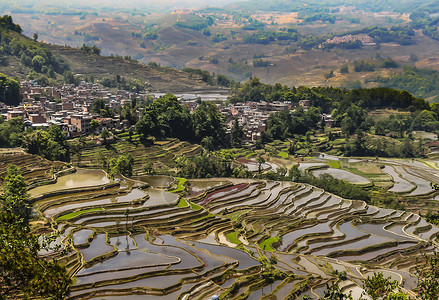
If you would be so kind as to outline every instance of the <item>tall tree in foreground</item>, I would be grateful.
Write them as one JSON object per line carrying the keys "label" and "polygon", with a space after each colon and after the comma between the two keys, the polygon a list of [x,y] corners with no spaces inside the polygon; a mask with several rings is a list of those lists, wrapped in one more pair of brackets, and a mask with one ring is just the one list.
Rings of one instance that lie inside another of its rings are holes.
{"label": "tall tree in foreground", "polygon": [[425,260],[425,264],[418,265],[416,271],[418,278],[418,292],[420,299],[424,300],[428,300],[439,299],[439,252],[436,252],[432,255],[424,255]]}
{"label": "tall tree in foreground", "polygon": [[66,269],[55,261],[48,261],[41,258],[38,253],[41,247],[38,241],[38,236],[31,233],[30,227],[27,222],[29,216],[26,204],[27,199],[26,188],[23,177],[16,166],[12,165],[8,167],[8,171],[4,181],[4,192],[1,196],[0,209],[0,299],[27,299],[31,298],[54,299],[62,299],[66,296],[71,280],[67,274]]}

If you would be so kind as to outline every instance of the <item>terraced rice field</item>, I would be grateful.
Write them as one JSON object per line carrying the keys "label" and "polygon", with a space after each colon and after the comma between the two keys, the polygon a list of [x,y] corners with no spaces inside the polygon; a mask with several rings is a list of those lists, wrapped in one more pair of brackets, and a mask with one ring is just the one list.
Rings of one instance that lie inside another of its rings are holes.
{"label": "terraced rice field", "polygon": [[[36,193],[34,208],[46,219],[51,222],[53,230],[61,233],[61,240],[68,253],[61,260],[75,279],[68,299],[206,299],[215,294],[222,295],[227,299],[246,299],[302,297],[308,295],[315,299],[322,297],[328,281],[337,280],[334,271],[347,271],[347,280],[340,283],[344,290],[361,294],[361,280],[374,271],[383,270],[403,283],[408,290],[413,288],[413,268],[420,253],[432,251],[437,245],[438,228],[429,224],[419,216],[412,213],[372,207],[361,201],[343,199],[306,184],[247,179],[221,179],[189,180],[185,199],[181,199],[181,190],[178,195],[159,188],[143,188],[143,182],[132,180],[121,181],[117,186],[102,186],[100,190],[83,191],[87,184],[76,189],[61,189],[66,185],[61,176],[57,184],[45,186],[46,189],[60,191],[57,195]],[[165,177],[141,178],[174,189],[179,180]],[[261,274],[264,269],[277,275],[273,280],[265,280]],[[95,186],[97,178],[92,176],[87,185]]]}
{"label": "terraced rice field", "polygon": [[[362,293],[361,280],[377,270],[400,281],[408,291],[416,286],[414,267],[421,253],[428,253],[437,248],[439,228],[428,223],[415,212],[424,210],[426,201],[438,202],[429,182],[439,183],[439,173],[434,165],[424,161],[352,159],[344,161],[336,157],[323,156],[300,163],[299,167],[304,173],[316,168],[340,165],[340,170],[367,179],[372,185],[378,180],[388,180],[390,191],[400,194],[410,205],[407,212],[374,207],[360,201],[341,198],[309,185],[289,182],[229,178],[188,180],[164,176],[145,176],[109,181],[101,170],[72,169],[61,163],[52,163],[38,157],[18,151],[2,155],[0,161],[0,178],[10,163],[19,165],[30,188],[29,193],[33,198],[33,207],[41,219],[50,222],[52,231],[61,233],[58,240],[67,251],[66,256],[58,257],[75,279],[69,299],[206,299],[216,294],[228,299],[275,299],[300,298],[307,294],[315,299],[323,296],[327,282],[337,280],[334,270],[347,272],[347,279],[338,283],[344,290],[358,296]],[[159,142],[136,160],[136,167],[141,174],[142,163],[153,157],[159,162],[190,150],[195,147],[175,140]],[[120,148],[117,153],[136,152],[136,148]],[[267,281],[262,275],[267,272],[278,275]],[[85,163],[95,166],[99,163],[96,157]],[[276,164],[270,163],[270,169],[276,169]],[[41,252],[50,257],[57,254]],[[145,183],[153,187],[146,188]]]}
{"label": "terraced rice field", "polygon": [[[168,140],[158,141],[151,145],[144,145],[137,140],[130,142],[124,140],[114,144],[103,146],[84,149],[81,155],[80,165],[83,167],[100,168],[102,164],[101,156],[107,157],[116,157],[130,153],[134,158],[134,167],[133,174],[141,175],[146,173],[145,172],[142,167],[148,162],[159,163],[165,165],[167,169],[175,167],[175,159],[180,156],[184,155],[190,157],[198,154],[202,152],[202,148],[200,146],[191,144],[187,142],[182,142],[177,139],[166,139]],[[77,162],[77,157],[72,161],[76,166]]]}

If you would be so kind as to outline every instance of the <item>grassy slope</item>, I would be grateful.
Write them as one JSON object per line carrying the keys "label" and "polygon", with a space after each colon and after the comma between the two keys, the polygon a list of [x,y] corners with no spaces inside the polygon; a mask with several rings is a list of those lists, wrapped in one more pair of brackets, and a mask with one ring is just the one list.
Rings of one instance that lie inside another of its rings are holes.
{"label": "grassy slope", "polygon": [[[76,48],[47,44],[46,46],[52,51],[54,55],[61,57],[69,64],[74,74],[92,75],[98,80],[105,76],[113,77],[116,74],[132,80],[136,79],[144,83],[149,91],[160,92],[210,91],[216,88],[209,86],[198,77],[176,69],[163,67],[152,66],[116,57],[90,54]],[[17,57],[9,55],[2,57],[2,63],[1,72],[20,80],[25,78],[32,69],[23,65]],[[23,40],[28,40],[28,37],[11,32],[12,37],[17,37]],[[59,74],[57,78],[62,78]]]}
{"label": "grassy slope", "polygon": [[110,75],[120,75],[130,79],[137,79],[147,84],[150,91],[177,92],[193,90],[209,90],[213,89],[199,79],[194,77],[192,78],[185,72],[170,68],[155,67],[135,62],[127,61],[120,58],[88,54],[83,51],[74,48],[52,45],[50,47],[54,54],[59,55],[69,63],[74,73],[92,75],[97,79]]}

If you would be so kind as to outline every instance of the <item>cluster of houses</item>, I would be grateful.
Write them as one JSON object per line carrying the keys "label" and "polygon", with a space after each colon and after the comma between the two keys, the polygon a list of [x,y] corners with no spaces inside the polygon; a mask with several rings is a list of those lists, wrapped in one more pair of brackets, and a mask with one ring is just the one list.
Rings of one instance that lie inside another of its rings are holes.
{"label": "cluster of houses", "polygon": [[336,37],[331,38],[333,39],[328,39],[321,45],[328,44],[337,44],[350,42],[361,41],[364,46],[367,46],[376,45],[376,44],[373,38],[368,35],[364,34],[352,35],[347,35]]}
{"label": "cluster of houses", "polygon": [[109,107],[116,109],[128,103],[131,103],[133,98],[144,98],[145,100],[146,95],[131,93],[124,91],[119,91],[115,94],[99,88],[96,84],[86,82],[82,82],[77,86],[70,84],[66,84],[60,87],[41,87],[37,82],[31,81],[21,82],[23,101],[19,106],[11,108],[4,105],[0,107],[2,113],[8,121],[13,118],[22,118],[26,127],[47,127],[55,124],[60,126],[66,132],[69,137],[73,137],[91,133],[90,122],[95,119],[99,122],[101,130],[106,129],[121,129],[129,125],[126,120],[122,120],[117,116],[114,118],[103,118],[99,114],[91,112],[91,108],[94,101],[101,98],[104,99]]}
{"label": "cluster of houses", "polygon": [[[164,94],[148,94],[132,93],[125,91],[118,91],[114,93],[100,88],[94,83],[82,82],[78,85],[66,84],[60,87],[42,87],[33,81],[25,81],[21,83],[24,102],[16,107],[8,107],[0,102],[0,111],[6,119],[19,118],[24,121],[25,126],[37,128],[58,125],[66,132],[68,137],[74,137],[89,134],[96,130],[100,131],[104,129],[110,130],[126,128],[130,126],[129,122],[117,116],[113,118],[106,118],[97,113],[91,111],[93,102],[97,99],[104,99],[107,105],[115,111],[126,104],[131,104],[134,99],[141,101],[162,96]],[[244,131],[244,142],[254,142],[261,138],[261,133],[265,131],[268,118],[270,114],[284,110],[293,108],[293,104],[289,102],[249,102],[224,105],[222,101],[218,106],[220,111],[226,118],[227,126],[230,131],[236,118]],[[199,96],[191,94],[177,95],[184,105],[188,106],[193,112],[201,101],[210,100],[216,94]],[[333,121],[330,115],[322,115],[322,120],[326,126],[333,127]],[[311,100],[302,100],[298,103],[307,110],[311,105]],[[96,129],[90,126],[91,120],[97,120],[100,126]],[[137,116],[141,117],[141,111],[137,109]],[[220,100],[226,100],[224,94]]]}

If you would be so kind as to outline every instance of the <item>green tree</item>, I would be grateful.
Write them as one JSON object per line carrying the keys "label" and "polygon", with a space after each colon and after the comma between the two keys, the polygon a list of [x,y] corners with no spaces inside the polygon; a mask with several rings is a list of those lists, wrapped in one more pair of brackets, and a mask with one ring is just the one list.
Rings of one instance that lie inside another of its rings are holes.
{"label": "green tree", "polygon": [[107,109],[107,104],[105,100],[106,99],[100,98],[95,100],[94,100],[91,106],[91,112],[94,113],[101,113],[102,108],[103,109]]}
{"label": "green tree", "polygon": [[33,40],[36,42],[38,39],[38,35],[39,34],[35,33],[33,35]]}
{"label": "green tree", "polygon": [[347,295],[343,293],[338,284],[334,283],[330,286],[327,283],[327,289],[324,294],[324,300],[353,300],[352,293],[351,291],[348,295],[347,293]]}
{"label": "green tree", "polygon": [[294,181],[299,181],[299,180],[302,176],[301,170],[299,168],[299,164],[292,166],[289,171],[289,177]]}
{"label": "green tree", "polygon": [[29,219],[30,215],[30,209],[26,203],[28,196],[26,192],[26,185],[18,167],[15,165],[10,165],[7,169],[7,174],[4,180],[4,191],[1,197],[5,210],[13,214],[19,218],[24,222],[27,223]]}
{"label": "green tree", "polygon": [[41,73],[42,69],[42,68],[45,64],[46,63],[45,59],[41,56],[39,55],[35,55],[37,56],[34,56],[31,63],[33,68],[36,72]]}
{"label": "green tree", "polygon": [[2,102],[8,105],[12,105],[15,106],[19,104],[22,98],[21,95],[21,88],[19,83],[15,80],[1,73],[0,74],[0,102]]}
{"label": "green tree", "polygon": [[265,159],[260,155],[257,157],[258,169],[258,173],[261,174],[262,170],[263,170],[262,165],[263,164],[265,163]]}
{"label": "green tree", "polygon": [[109,138],[111,134],[110,133],[107,129],[105,129],[101,132],[101,136],[104,140],[104,143],[106,143],[107,138]]}
{"label": "green tree", "polygon": [[59,265],[56,261],[52,261],[41,259],[38,253],[40,249],[40,245],[37,236],[31,234],[30,228],[27,222],[29,215],[29,210],[26,204],[28,198],[26,192],[26,185],[22,176],[19,170],[15,165],[8,166],[7,175],[4,181],[4,192],[0,198],[2,205],[0,205],[0,299],[28,299],[32,298],[45,299],[62,299],[66,296],[71,280],[67,273],[66,268]]}
{"label": "green tree", "polygon": [[424,254],[425,263],[420,265],[416,268],[416,272],[418,277],[418,284],[417,286],[420,299],[425,300],[432,300],[439,299],[439,252],[434,252],[433,255]]}
{"label": "green tree", "polygon": [[193,140],[193,132],[191,118],[189,110],[185,105],[184,107],[175,96],[171,94],[168,94],[155,100],[151,103],[148,103],[143,110],[142,115],[136,126],[137,131],[145,137],[151,136],[158,137],[173,137],[185,140]]}
{"label": "green tree", "polygon": [[63,74],[64,82],[67,84],[74,84],[75,82],[75,78],[73,72],[69,70],[66,70]]}
{"label": "green tree", "polygon": [[92,131],[93,137],[94,135],[95,134],[97,129],[100,127],[100,123],[95,119],[94,119],[92,120],[91,120],[90,124],[90,128]]}
{"label": "green tree", "polygon": [[366,280],[364,280],[364,289],[368,295],[374,300],[382,299],[389,300],[401,300],[408,299],[408,295],[400,291],[400,286],[397,280],[392,281],[390,277],[386,278],[384,277],[383,273],[379,273],[375,272],[372,276],[368,276]]}
{"label": "green tree", "polygon": [[143,169],[145,173],[150,175],[154,173],[153,164],[153,162],[149,162],[145,164],[143,168]]}
{"label": "green tree", "polygon": [[198,141],[202,140],[206,137],[212,137],[212,142],[213,146],[225,145],[225,134],[224,117],[213,103],[207,101],[203,101],[197,108],[192,115],[193,126],[195,131],[195,136]]}
{"label": "green tree", "polygon": [[241,147],[242,145],[242,140],[244,136],[244,132],[242,127],[240,126],[237,117],[234,122],[233,126],[231,129],[231,146],[234,147]]}
{"label": "green tree", "polygon": [[134,159],[132,155],[130,154],[126,154],[128,155],[122,155],[117,158],[111,158],[108,164],[108,176],[113,180],[115,176],[120,174],[126,176],[132,176],[133,169],[134,163]]}
{"label": "green tree", "polygon": [[29,153],[33,154],[37,154],[47,159],[52,160],[63,160],[65,161],[69,159],[69,150],[67,145],[65,142],[65,134],[58,125],[54,125],[45,130],[41,129],[33,130],[26,134],[24,137],[23,143]]}

